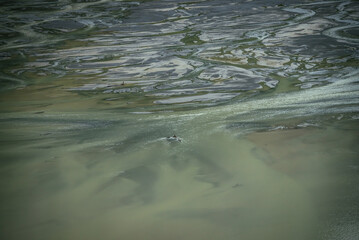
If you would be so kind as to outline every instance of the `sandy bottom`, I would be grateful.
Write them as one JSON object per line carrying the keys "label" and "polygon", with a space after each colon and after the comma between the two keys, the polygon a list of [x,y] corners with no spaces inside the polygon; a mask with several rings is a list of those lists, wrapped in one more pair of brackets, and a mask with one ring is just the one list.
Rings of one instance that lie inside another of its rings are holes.
{"label": "sandy bottom", "polygon": [[[1,239],[172,239],[234,239],[255,240],[352,239],[359,234],[354,226],[358,221],[358,151],[355,147],[358,140],[357,132],[352,125],[350,129],[334,127],[284,130],[255,133],[238,138],[225,134],[205,135],[202,142],[169,143],[165,141],[155,141],[130,151],[123,151],[107,145],[66,145],[66,139],[56,139],[52,146],[45,147],[44,142],[26,139],[34,130],[11,136],[11,141],[1,145],[2,165],[0,175],[1,193],[0,235]],[[4,134],[11,130],[1,129]]]}

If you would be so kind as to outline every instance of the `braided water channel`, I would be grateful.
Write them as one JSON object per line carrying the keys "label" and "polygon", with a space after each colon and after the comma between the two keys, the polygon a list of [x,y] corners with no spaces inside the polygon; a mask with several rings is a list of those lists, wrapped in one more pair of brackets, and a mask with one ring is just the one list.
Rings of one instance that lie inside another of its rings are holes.
{"label": "braided water channel", "polygon": [[154,1],[60,0],[6,1],[2,0],[0,11],[0,239],[220,239],[267,240],[339,239],[346,240],[359,238],[359,164],[358,160],[359,120],[359,4],[355,1],[310,1],[162,0]]}

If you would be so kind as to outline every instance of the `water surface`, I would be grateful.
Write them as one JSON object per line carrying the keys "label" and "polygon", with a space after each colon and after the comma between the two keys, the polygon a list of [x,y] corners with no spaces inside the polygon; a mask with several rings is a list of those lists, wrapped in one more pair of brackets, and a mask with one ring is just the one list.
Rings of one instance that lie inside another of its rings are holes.
{"label": "water surface", "polygon": [[358,36],[359,6],[356,1],[254,1],[214,0],[108,1],[107,0],[48,1],[2,1],[0,9],[0,185],[0,235],[2,239],[240,239],[248,240],[280,239],[355,239],[359,237],[359,190],[358,135],[359,103]]}

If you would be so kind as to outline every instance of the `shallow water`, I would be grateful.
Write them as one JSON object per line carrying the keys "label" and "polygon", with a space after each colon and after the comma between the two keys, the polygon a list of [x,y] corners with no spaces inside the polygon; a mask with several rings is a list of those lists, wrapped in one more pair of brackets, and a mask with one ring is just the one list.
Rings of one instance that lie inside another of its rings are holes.
{"label": "shallow water", "polygon": [[[359,135],[358,4],[354,1],[226,1],[207,0],[186,2],[181,0],[155,1],[2,1],[0,9],[0,176],[0,239],[242,239],[246,240],[273,239],[357,239],[359,235],[359,156],[357,147]],[[181,141],[166,138],[177,135]]]}

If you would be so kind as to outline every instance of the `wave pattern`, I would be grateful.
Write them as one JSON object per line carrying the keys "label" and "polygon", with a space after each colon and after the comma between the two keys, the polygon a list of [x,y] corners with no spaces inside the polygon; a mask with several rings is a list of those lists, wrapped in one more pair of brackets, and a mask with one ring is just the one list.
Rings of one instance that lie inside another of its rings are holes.
{"label": "wave pattern", "polygon": [[66,79],[71,78],[71,82],[67,81],[65,88],[69,91],[107,94],[112,100],[122,94],[134,93],[148,99],[147,105],[172,104],[212,105],[271,89],[279,89],[283,91],[325,85],[356,67],[358,60],[357,39],[357,5],[352,1],[343,2],[331,1],[300,3],[293,2],[285,6],[274,1],[249,2],[251,1],[143,1],[137,2],[121,1],[50,1],[44,5],[42,1],[29,2],[25,5],[19,2],[4,4],[1,8],[2,13],[0,23],[3,28],[0,55],[2,89],[24,86],[40,81],[45,82],[54,79],[61,83]]}

